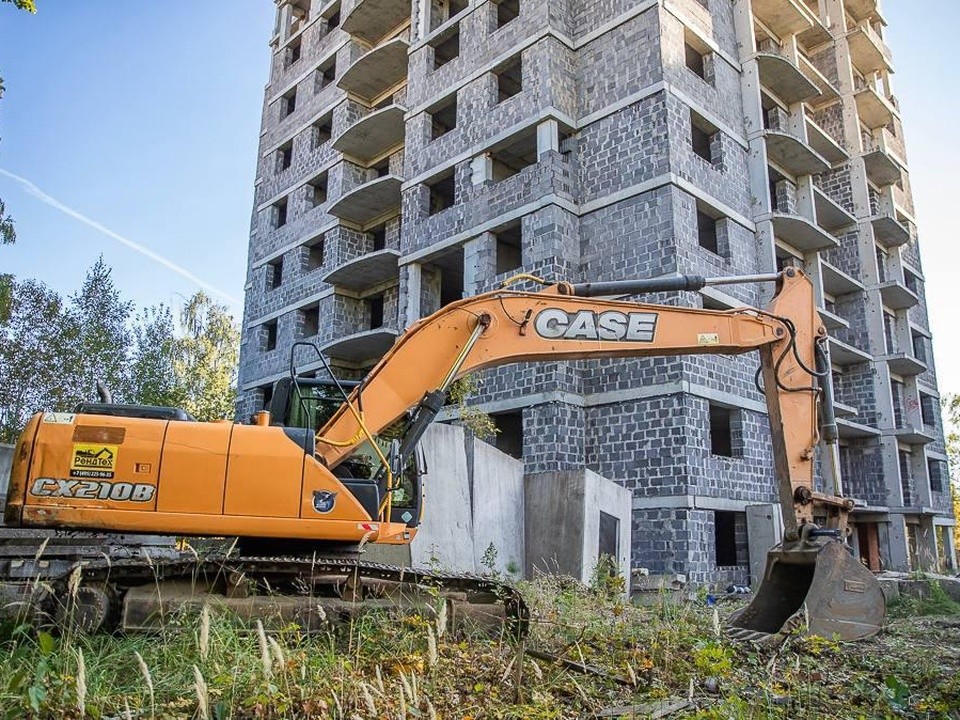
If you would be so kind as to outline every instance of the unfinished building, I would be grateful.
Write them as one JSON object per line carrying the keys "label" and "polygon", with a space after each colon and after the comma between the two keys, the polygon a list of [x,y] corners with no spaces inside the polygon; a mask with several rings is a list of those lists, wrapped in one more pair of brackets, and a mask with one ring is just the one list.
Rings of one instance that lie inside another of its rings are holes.
{"label": "unfinished building", "polygon": [[[316,343],[344,377],[361,378],[405,327],[457,298],[494,288],[518,272],[555,280],[592,281],[684,274],[735,275],[800,266],[812,277],[829,331],[846,494],[856,498],[854,550],[874,570],[956,565],[946,459],[903,127],[890,80],[893,70],[882,10],[874,0],[278,0],[270,78],[265,94],[249,258],[241,358],[241,416],[268,403],[273,382],[287,372],[290,345],[301,338]],[[511,366],[483,373],[477,404],[495,418],[499,448],[522,459],[529,475],[586,468],[631,490],[633,498],[632,563],[658,573],[680,573],[697,582],[747,581],[747,506],[775,501],[765,407],[753,381],[756,358],[678,357]],[[654,298],[696,307],[721,308],[763,303],[769,288],[748,286]],[[300,367],[316,371],[320,364],[305,351]]]}

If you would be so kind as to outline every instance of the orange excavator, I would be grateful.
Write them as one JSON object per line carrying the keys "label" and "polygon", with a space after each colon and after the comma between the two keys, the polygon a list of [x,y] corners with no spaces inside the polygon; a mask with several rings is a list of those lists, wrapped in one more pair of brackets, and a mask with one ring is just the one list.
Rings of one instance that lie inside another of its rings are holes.
{"label": "orange excavator", "polygon": [[[360,607],[391,607],[441,594],[449,606],[448,619],[493,615],[523,630],[527,612],[518,592],[491,579],[366,563],[358,552],[365,544],[408,544],[415,538],[423,510],[417,443],[444,405],[453,381],[473,371],[505,363],[690,354],[740,354],[758,350],[771,431],[775,473],[785,530],[784,541],[768,555],[765,577],[753,602],[733,619],[733,634],[759,638],[803,625],[811,633],[854,640],[877,632],[884,617],[883,597],[876,579],[853,557],[846,544],[853,501],[841,495],[824,328],[816,309],[813,285],[801,271],[790,268],[777,275],[707,279],[695,276],[586,284],[554,283],[537,292],[503,289],[454,302],[409,328],[361,382],[320,381],[292,375],[279,382],[269,411],[256,414],[253,424],[195,422],[180,410],[103,403],[82,405],[73,413],[39,413],[30,420],[16,446],[5,515],[7,526],[71,532],[238,537],[228,553],[149,552],[115,544],[45,561],[44,554],[62,543],[58,534],[32,555],[0,555],[0,595],[9,604],[97,631],[120,619],[124,629],[149,628],[169,611],[214,599],[243,616],[274,613],[309,626]],[[706,310],[639,303],[625,298],[649,293],[698,290],[708,285],[776,281],[776,294],[765,309]],[[833,486],[830,493],[815,490],[815,458],[822,440]]]}

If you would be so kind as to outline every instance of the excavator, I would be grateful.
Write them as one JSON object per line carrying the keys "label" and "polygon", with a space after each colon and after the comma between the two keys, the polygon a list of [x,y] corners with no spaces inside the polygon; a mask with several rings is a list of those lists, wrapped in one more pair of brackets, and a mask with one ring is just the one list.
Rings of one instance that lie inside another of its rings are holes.
{"label": "excavator", "polygon": [[[757,382],[766,397],[778,494],[784,522],[784,540],[768,554],[764,578],[754,600],[730,621],[732,636],[758,640],[794,630],[852,641],[878,632],[884,620],[884,599],[877,580],[852,554],[847,544],[854,501],[842,495],[825,329],[817,312],[813,284],[801,270],[789,268],[778,274],[725,278],[686,276],[577,284],[550,284],[528,275],[517,279],[543,283],[539,291],[503,288],[457,301],[411,326],[361,382],[340,382],[314,345],[328,379],[300,377],[291,361],[290,377],[278,381],[269,410],[257,413],[249,424],[195,421],[182,410],[109,403],[84,403],[72,413],[40,412],[31,419],[16,444],[5,514],[6,525],[24,531],[54,533],[35,547],[0,553],[0,598],[7,607],[94,631],[117,626],[133,631],[151,628],[181,608],[214,601],[243,617],[277,616],[310,628],[364,608],[432,607],[449,624],[490,617],[523,633],[529,620],[523,599],[513,587],[491,578],[389,566],[363,560],[363,549],[373,544],[406,545],[415,538],[423,516],[422,464],[418,462],[418,442],[445,405],[452,383],[470,372],[507,363],[696,354],[760,354]],[[631,298],[653,293],[699,290],[710,285],[775,282],[775,293],[766,307],[713,310],[640,303]],[[129,538],[143,536],[236,538],[228,549],[204,556],[190,548],[135,546]],[[74,551],[63,551],[64,539],[79,533],[126,538],[124,543],[73,541]],[[818,452],[829,472],[828,493],[814,486]]]}

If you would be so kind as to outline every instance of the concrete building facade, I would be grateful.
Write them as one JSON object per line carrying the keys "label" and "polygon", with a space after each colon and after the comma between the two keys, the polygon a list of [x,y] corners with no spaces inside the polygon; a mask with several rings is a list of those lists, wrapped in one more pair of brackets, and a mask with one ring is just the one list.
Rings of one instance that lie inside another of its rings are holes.
{"label": "concrete building facade", "polygon": [[[594,281],[683,274],[734,275],[800,266],[813,278],[830,342],[841,431],[845,493],[858,500],[853,548],[874,570],[955,565],[946,459],[903,129],[890,80],[893,70],[881,7],[870,0],[278,0],[270,80],[266,88],[251,235],[241,358],[241,416],[269,402],[271,384],[288,371],[291,344],[301,339],[316,344],[343,377],[361,378],[405,327],[457,298],[494,288],[520,272],[551,280]],[[588,469],[631,490],[633,498],[632,563],[656,573],[680,573],[701,582],[747,581],[747,506],[776,500],[764,403],[753,382],[757,359],[749,355],[513,365],[485,372],[475,402],[498,422],[497,446],[523,459],[528,476]],[[769,288],[747,285],[647,298],[692,307],[724,308],[765,302]],[[299,348],[298,366],[309,371],[321,367],[313,349]]]}

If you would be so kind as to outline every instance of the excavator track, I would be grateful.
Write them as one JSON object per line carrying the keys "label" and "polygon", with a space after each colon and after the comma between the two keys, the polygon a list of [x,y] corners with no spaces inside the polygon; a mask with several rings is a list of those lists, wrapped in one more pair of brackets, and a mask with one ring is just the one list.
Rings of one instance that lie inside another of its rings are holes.
{"label": "excavator track", "polygon": [[530,615],[521,594],[512,586],[487,577],[408,568],[363,561],[356,553],[260,557],[214,551],[207,555],[176,550],[168,545],[152,546],[118,545],[78,533],[66,538],[62,535],[47,541],[0,537],[0,598],[4,613],[43,624],[68,626],[88,632],[119,629],[132,632],[157,630],[181,613],[197,611],[206,604],[249,621],[260,619],[268,626],[296,623],[309,632],[352,620],[368,612],[382,612],[394,617],[416,614],[434,620],[441,628],[453,631],[505,631],[518,638],[526,634]]}

